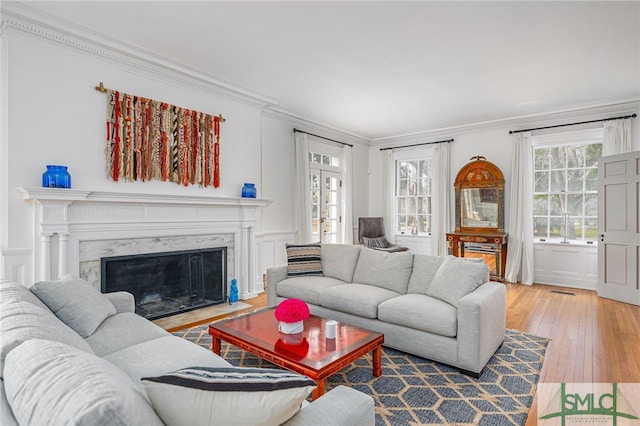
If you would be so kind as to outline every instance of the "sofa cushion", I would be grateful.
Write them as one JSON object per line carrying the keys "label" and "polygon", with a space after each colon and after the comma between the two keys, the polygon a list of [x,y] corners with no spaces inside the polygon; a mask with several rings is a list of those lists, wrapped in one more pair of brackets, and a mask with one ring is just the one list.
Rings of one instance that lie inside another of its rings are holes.
{"label": "sofa cushion", "polygon": [[450,304],[457,308],[459,299],[470,293],[487,280],[488,272],[488,267],[485,263],[480,264],[452,256],[447,256],[441,266],[436,273],[426,293],[429,296],[434,297]]}
{"label": "sofa cushion", "polygon": [[321,259],[321,244],[308,244],[302,245],[286,244],[287,259],[288,265],[288,277],[293,277],[315,275],[323,275]]}
{"label": "sofa cushion", "polygon": [[87,353],[59,342],[36,339],[32,339],[22,344],[9,353],[6,360],[4,380],[6,395],[15,417],[21,425],[162,425],[162,423],[143,394],[122,371],[110,363],[93,354]]}
{"label": "sofa cushion", "polygon": [[315,382],[305,376],[284,370],[264,368],[243,368],[239,367],[217,368],[193,367],[155,377],[144,378],[143,383],[156,410],[167,426],[178,425],[274,425],[283,423],[298,412],[303,401],[316,386]]}
{"label": "sofa cushion", "polygon": [[93,334],[85,339],[96,355],[103,357],[109,354],[130,346],[169,335],[167,331],[148,320],[134,313],[123,313],[107,318]]}
{"label": "sofa cushion", "polygon": [[433,279],[433,278],[445,259],[445,256],[415,255],[414,257],[412,273],[408,285],[407,293],[425,294]]}
{"label": "sofa cushion", "polygon": [[321,251],[323,276],[330,277],[349,283],[352,282],[353,276],[360,253],[361,248],[357,245],[337,244],[323,244]]}
{"label": "sofa cushion", "polygon": [[116,314],[115,307],[102,293],[95,289],[82,279],[71,275],[66,275],[57,281],[42,281],[34,283],[31,290],[40,299],[54,312],[57,317],[83,337],[87,337],[92,334],[105,319]]}
{"label": "sofa cushion", "polygon": [[388,300],[381,303],[378,307],[378,319],[385,322],[403,326],[447,337],[455,337],[457,333],[457,309],[453,306],[438,299],[427,296],[423,294],[406,294]]}
{"label": "sofa cushion", "polygon": [[196,365],[208,367],[226,367],[231,366],[228,362],[211,351],[182,338],[172,335],[167,336],[130,346],[105,356],[104,359],[110,362],[122,370],[142,391],[143,387],[140,378],[154,376]]}
{"label": "sofa cushion", "polygon": [[25,286],[15,282],[7,281],[3,281],[0,285],[0,304],[5,305],[3,304],[18,302],[22,301],[30,303],[49,311],[49,308]]}
{"label": "sofa cushion", "polygon": [[353,283],[367,284],[388,289],[401,294],[406,294],[408,283],[412,270],[413,258],[413,254],[407,253],[389,253],[365,248],[361,248],[361,252],[356,267],[353,278]]}
{"label": "sofa cushion", "polygon": [[378,305],[386,300],[399,296],[399,293],[379,287],[362,284],[354,283],[333,286],[325,289],[320,295],[320,306],[342,312],[348,313],[362,317],[375,319],[378,315]]}
{"label": "sofa cushion", "polygon": [[4,305],[0,310],[0,378],[3,373],[3,367],[6,356],[19,345],[27,340],[40,338],[65,343],[88,353],[92,353],[90,346],[75,332],[61,321],[49,310],[27,302],[21,301]]}
{"label": "sofa cushion", "polygon": [[282,297],[299,299],[311,304],[320,305],[320,294],[327,288],[338,285],[342,285],[345,283],[334,278],[310,276],[311,277],[304,277],[288,278],[278,283],[276,291],[278,296]]}

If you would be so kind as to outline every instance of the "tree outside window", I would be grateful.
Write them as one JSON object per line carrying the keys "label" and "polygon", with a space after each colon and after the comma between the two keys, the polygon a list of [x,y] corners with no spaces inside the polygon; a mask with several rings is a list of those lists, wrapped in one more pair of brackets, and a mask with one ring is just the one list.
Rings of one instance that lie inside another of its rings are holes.
{"label": "tree outside window", "polygon": [[[534,238],[545,239],[559,239],[565,237],[569,240],[593,240],[597,238],[598,185],[597,160],[602,154],[602,143],[584,143],[571,145],[542,147],[534,148],[534,198],[533,202],[534,224]],[[563,214],[568,214],[566,230]]]}
{"label": "tree outside window", "polygon": [[431,231],[431,160],[426,158],[421,160],[402,160],[396,161],[396,233],[406,235],[430,235]]}

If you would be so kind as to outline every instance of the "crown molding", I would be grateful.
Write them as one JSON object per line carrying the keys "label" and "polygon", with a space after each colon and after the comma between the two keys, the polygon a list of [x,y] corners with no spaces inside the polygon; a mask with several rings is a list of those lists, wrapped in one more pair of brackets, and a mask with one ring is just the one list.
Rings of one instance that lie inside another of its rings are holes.
{"label": "crown molding", "polygon": [[12,1],[2,3],[1,11],[2,19],[0,34],[4,37],[12,30],[17,30],[21,32],[90,54],[112,62],[146,72],[153,76],[159,76],[163,78],[222,96],[263,108],[278,102],[244,88],[216,79],[197,70],[186,67],[166,58],[147,52],[114,39],[88,31],[76,25],[36,10],[25,5]]}
{"label": "crown molding", "polygon": [[327,137],[331,136],[343,139],[351,143],[363,144],[369,146],[371,142],[371,139],[344,129],[324,123],[320,123],[311,119],[306,118],[281,108],[273,106],[270,106],[263,109],[263,115],[289,122],[293,126],[312,126],[314,129],[302,129],[300,130],[319,131],[317,132],[327,131],[330,133]]}
{"label": "crown molding", "polygon": [[551,112],[537,113],[464,124],[380,138],[371,139],[372,146],[380,146],[402,142],[434,140],[451,137],[457,134],[503,129],[518,130],[530,127],[550,126],[575,121],[582,121],[603,119],[616,115],[624,115],[640,112],[640,99],[618,101],[601,105],[578,108],[570,108]]}
{"label": "crown molding", "polygon": [[4,38],[11,30],[16,30],[122,65],[144,72],[150,76],[177,83],[262,108],[263,114],[283,119],[298,125],[307,125],[346,137],[352,142],[377,147],[413,141],[437,140],[457,134],[510,128],[516,130],[524,128],[560,124],[569,121],[574,121],[605,118],[614,114],[626,114],[640,111],[640,99],[627,99],[600,105],[582,106],[549,112],[541,112],[470,123],[465,123],[403,134],[374,138],[367,137],[326,123],[322,123],[279,107],[277,101],[179,64],[167,58],[152,54],[118,40],[106,37],[23,4],[15,1],[5,1],[0,3],[1,21],[0,36]]}

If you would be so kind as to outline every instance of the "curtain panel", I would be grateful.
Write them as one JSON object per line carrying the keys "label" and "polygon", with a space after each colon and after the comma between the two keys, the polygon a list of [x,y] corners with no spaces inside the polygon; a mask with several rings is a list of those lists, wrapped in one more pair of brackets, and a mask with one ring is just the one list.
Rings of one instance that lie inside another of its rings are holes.
{"label": "curtain panel", "polygon": [[307,133],[297,132],[293,134],[295,139],[296,177],[297,214],[298,236],[298,243],[303,244],[312,242],[311,214],[310,185],[309,152],[309,146]]}
{"label": "curtain panel", "polygon": [[342,157],[340,162],[341,168],[342,184],[342,198],[341,202],[342,208],[342,212],[341,231],[343,244],[353,244],[353,160],[352,146],[344,145],[342,152]]}
{"label": "curtain panel", "polygon": [[434,149],[433,161],[432,202],[433,209],[432,214],[431,247],[432,255],[440,256],[444,256],[448,254],[446,238],[446,234],[450,228],[450,196],[451,192],[450,167],[450,143],[439,143]]}
{"label": "curtain panel", "polygon": [[533,151],[531,139],[531,131],[512,134],[514,144],[512,161],[511,176],[509,223],[509,247],[505,272],[505,280],[509,282],[521,282],[529,285],[533,284],[534,278],[533,224],[533,188],[532,184],[533,174]]}
{"label": "curtain panel", "polygon": [[605,156],[631,152],[632,148],[631,133],[631,119],[627,118],[625,119],[609,120],[604,122],[602,155]]}
{"label": "curtain panel", "polygon": [[390,242],[395,243],[396,230],[392,227],[396,225],[394,216],[395,210],[394,206],[395,200],[395,163],[394,163],[392,150],[389,149],[384,151],[382,159],[383,163],[383,177],[382,198],[384,201],[384,209],[383,220],[385,224],[385,233],[386,237]]}

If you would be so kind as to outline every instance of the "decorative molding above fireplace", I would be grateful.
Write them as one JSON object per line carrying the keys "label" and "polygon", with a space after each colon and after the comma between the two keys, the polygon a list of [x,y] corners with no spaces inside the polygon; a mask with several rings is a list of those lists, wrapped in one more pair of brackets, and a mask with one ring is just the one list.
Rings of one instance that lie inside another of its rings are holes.
{"label": "decorative molding above fireplace", "polygon": [[269,205],[271,200],[258,199],[128,193],[52,188],[27,188],[21,187],[17,189],[24,199],[34,205],[34,248],[33,255],[35,280],[53,279],[70,272],[80,276],[82,262],[89,259],[81,259],[81,250],[96,244],[103,246],[111,241],[116,245],[126,239],[128,247],[136,245],[136,240],[147,241],[152,240],[180,242],[181,248],[189,248],[190,244],[200,247],[204,236],[220,236],[235,253],[230,253],[230,258],[235,260],[228,270],[229,276],[237,278],[241,299],[253,298],[263,291],[262,279],[258,271],[259,261],[256,248],[256,231],[259,226],[260,209]]}

